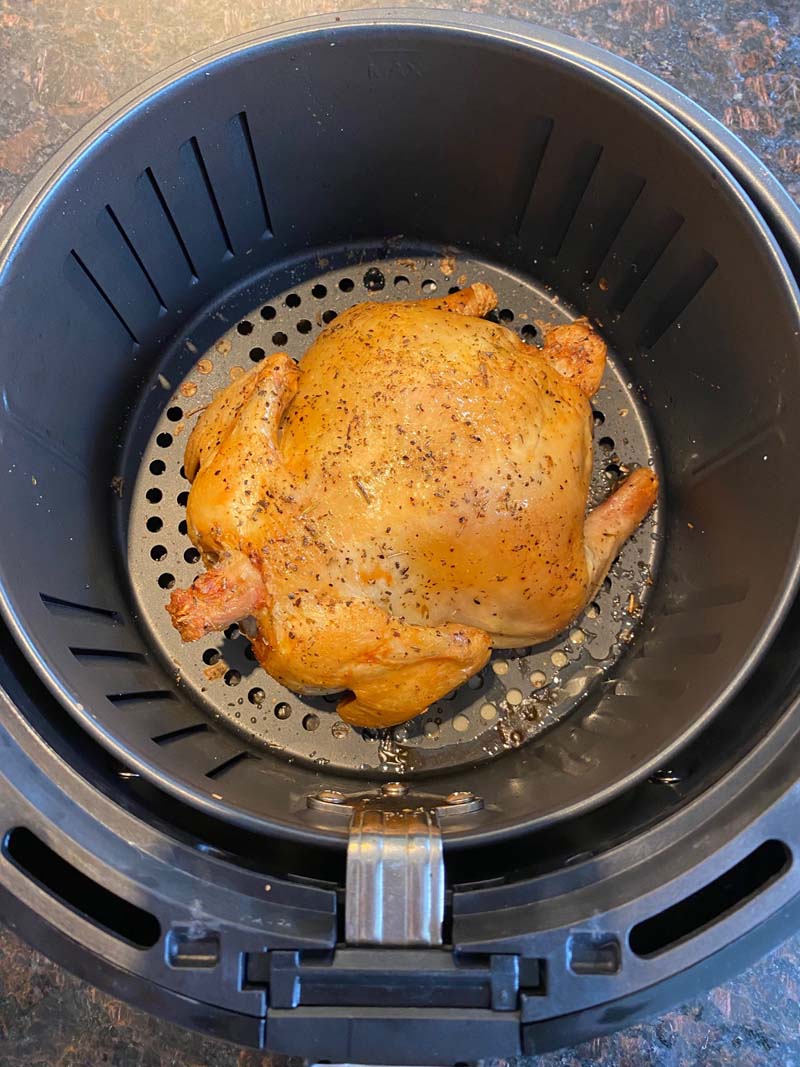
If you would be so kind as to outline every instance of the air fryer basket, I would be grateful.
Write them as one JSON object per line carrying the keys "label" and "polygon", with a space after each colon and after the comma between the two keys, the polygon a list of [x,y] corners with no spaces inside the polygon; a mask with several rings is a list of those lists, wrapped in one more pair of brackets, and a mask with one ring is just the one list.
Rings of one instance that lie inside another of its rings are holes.
{"label": "air fryer basket", "polygon": [[[248,824],[313,837],[304,799],[322,784],[353,788],[327,753],[336,746],[333,708],[296,709],[294,719],[322,720],[323,760],[286,760],[260,742],[281,742],[270,694],[266,727],[255,741],[228,728],[184,681],[184,665],[196,652],[156,648],[154,592],[165,601],[171,569],[152,574],[163,516],[142,511],[141,501],[163,493],[152,463],[169,436],[172,466],[183,443],[157,421],[182,416],[180,379],[198,380],[197,362],[237,324],[257,322],[259,346],[268,350],[291,332],[296,354],[315,332],[272,331],[259,309],[311,302],[314,283],[339,292],[342,276],[361,280],[373,260],[393,282],[409,259],[417,292],[448,278],[426,272],[440,259],[455,258],[455,279],[492,275],[515,289],[515,319],[587,313],[599,324],[616,353],[614,416],[629,406],[634,458],[646,461],[657,439],[664,482],[657,582],[650,589],[652,552],[637,548],[628,565],[649,564],[622,597],[650,595],[644,625],[633,647],[577,707],[538,739],[473,768],[475,756],[445,762],[448,789],[470,789],[487,799],[487,811],[452,835],[462,841],[529,826],[601,800],[664,760],[711,717],[740,685],[774,632],[795,587],[800,490],[792,468],[800,431],[792,412],[798,388],[796,293],[771,236],[739,185],[691,135],[632,89],[577,64],[472,34],[410,25],[296,33],[238,50],[165,86],[155,97],[123,112],[60,178],[16,243],[5,267],[0,310],[5,338],[3,433],[7,471],[0,565],[5,613],[19,642],[67,709],[129,764],[180,795]],[[398,773],[398,761],[374,758],[385,739],[361,737],[366,777]],[[525,710],[534,700],[528,659],[517,676]],[[471,692],[473,719],[486,698]],[[148,586],[148,605],[131,593]],[[135,569],[126,574],[125,544]]]}
{"label": "air fryer basket", "polygon": [[[800,914],[797,768],[800,728],[796,535],[797,290],[782,253],[800,265],[797,214],[776,185],[732,137],[668,87],[604,53],[531,28],[450,14],[354,14],[254,35],[156,79],[111,109],[63,151],[5,217],[0,238],[0,321],[6,505],[0,516],[0,587],[8,630],[0,629],[0,913],[30,940],[91,980],[184,1024],[275,1051],[350,1062],[444,1063],[541,1050],[598,1033],[666,1005],[769,947]],[[352,301],[424,293],[482,278],[498,287],[501,317],[535,345],[543,322],[589,313],[610,341],[613,361],[598,408],[596,495],[603,495],[626,462],[655,462],[665,484],[657,515],[626,548],[577,635],[510,657],[402,736],[336,736],[332,707],[272,691],[236,634],[188,650],[176,645],[160,611],[172,580],[188,581],[195,565],[182,528],[180,455],[193,403],[274,345],[298,354],[332,314]],[[423,791],[475,790],[486,808],[447,826],[445,949],[365,949],[343,944],[344,829],[308,812],[306,798],[325,786],[360,791],[401,776]]]}

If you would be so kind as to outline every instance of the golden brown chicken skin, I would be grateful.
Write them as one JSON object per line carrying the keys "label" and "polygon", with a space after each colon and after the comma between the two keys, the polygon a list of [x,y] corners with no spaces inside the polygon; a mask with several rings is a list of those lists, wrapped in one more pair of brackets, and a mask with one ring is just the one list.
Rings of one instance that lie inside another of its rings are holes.
{"label": "golden brown chicken skin", "polygon": [[357,304],[324,330],[297,367],[286,355],[275,355],[220,393],[203,413],[186,447],[185,467],[192,484],[187,511],[189,533],[209,569],[187,589],[173,592],[168,609],[184,640],[194,640],[247,615],[255,616],[258,632],[252,643],[258,660],[271,675],[294,691],[309,694],[345,690],[339,713],[356,726],[390,726],[413,717],[482,668],[492,647],[520,647],[543,642],[563,630],[592,597],[620,548],[655,502],[658,484],[652,470],[636,469],[606,502],[585,516],[593,456],[591,397],[600,384],[606,353],[604,342],[584,320],[551,329],[541,350],[523,343],[514,332],[480,317],[496,305],[492,288],[478,284],[438,301]]}

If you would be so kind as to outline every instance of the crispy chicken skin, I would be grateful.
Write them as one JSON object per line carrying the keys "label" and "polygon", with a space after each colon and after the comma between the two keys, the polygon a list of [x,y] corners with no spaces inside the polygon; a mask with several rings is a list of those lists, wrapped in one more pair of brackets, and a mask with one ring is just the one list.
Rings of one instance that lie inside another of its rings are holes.
{"label": "crispy chicken skin", "polygon": [[209,569],[186,590],[174,590],[167,609],[184,640],[195,640],[249,614],[256,618],[255,655],[270,674],[295,692],[310,694],[345,691],[338,710],[345,720],[358,726],[390,726],[410,719],[483,667],[493,647],[525,647],[554,637],[577,616],[598,587],[622,546],[657,498],[657,479],[650,469],[635,469],[606,502],[585,516],[592,462],[592,396],[600,384],[606,357],[605,344],[584,320],[550,329],[541,350],[523,343],[514,332],[480,317],[496,305],[496,294],[488,285],[478,284],[441,300],[356,304],[323,331],[297,367],[286,355],[276,354],[219,393],[202,414],[186,447],[185,469],[192,483],[187,510],[189,534]]}

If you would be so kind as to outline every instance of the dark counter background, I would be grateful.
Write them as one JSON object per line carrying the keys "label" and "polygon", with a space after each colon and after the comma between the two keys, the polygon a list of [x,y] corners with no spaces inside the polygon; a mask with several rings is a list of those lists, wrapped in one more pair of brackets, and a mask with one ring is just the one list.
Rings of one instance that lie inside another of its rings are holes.
{"label": "dark counter background", "polygon": [[[294,17],[371,5],[363,0],[161,0],[0,0],[0,216],[35,171],[74,131],[125,90],[171,62],[225,38]],[[800,0],[538,0],[528,3],[505,0],[469,0],[454,4],[428,1],[430,6],[459,7],[533,21],[603,46],[657,74],[702,104],[754,149],[800,202]],[[207,1040],[151,1018],[73,978],[0,928],[0,1067],[253,1067],[270,1062],[265,1056]],[[751,1067],[800,1067],[800,937],[794,937],[783,948],[739,978],[656,1020],[563,1052],[527,1061],[545,1067],[597,1064],[603,1067]]]}

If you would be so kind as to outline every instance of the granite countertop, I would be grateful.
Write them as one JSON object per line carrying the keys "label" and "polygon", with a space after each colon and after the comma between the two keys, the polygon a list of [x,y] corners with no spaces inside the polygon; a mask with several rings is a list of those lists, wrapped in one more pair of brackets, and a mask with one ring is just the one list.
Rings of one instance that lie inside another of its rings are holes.
{"label": "granite countertop", "polygon": [[[0,216],[33,173],[74,131],[125,90],[171,62],[224,38],[301,15],[370,6],[366,0],[55,0],[0,0]],[[800,201],[800,4],[795,0],[525,0],[466,0],[462,4],[436,0],[430,6],[462,8],[530,20],[603,46],[667,80],[702,104],[754,149]],[[154,1019],[98,991],[54,965],[7,932],[0,930],[0,1067],[96,1067],[254,1067],[269,1060],[257,1052],[234,1049]],[[699,1067],[725,1064],[800,1067],[800,935],[743,976],[654,1021],[535,1061],[539,1067],[597,1064],[618,1067]]]}

